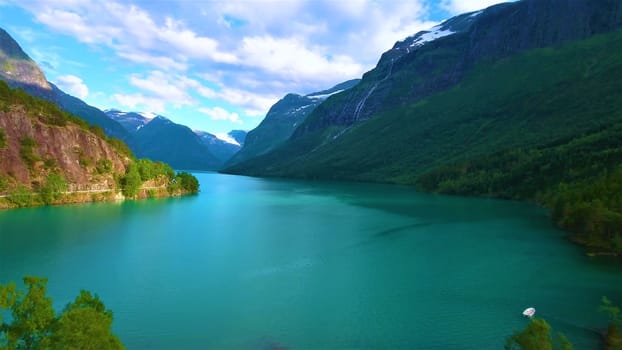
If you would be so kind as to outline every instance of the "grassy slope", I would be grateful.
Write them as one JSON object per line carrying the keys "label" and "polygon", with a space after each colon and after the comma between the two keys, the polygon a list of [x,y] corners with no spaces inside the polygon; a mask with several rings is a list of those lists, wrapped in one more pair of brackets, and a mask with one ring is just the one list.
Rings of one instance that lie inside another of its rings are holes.
{"label": "grassy slope", "polygon": [[414,184],[425,190],[446,193],[536,200],[551,209],[553,219],[559,226],[572,232],[573,238],[596,252],[604,251],[622,253],[622,107],[622,32],[616,32],[554,48],[533,50],[508,59],[478,66],[459,86],[409,106],[399,107],[375,116],[372,120],[355,126],[336,140],[325,142],[328,131],[293,140],[275,152],[253,160],[238,170],[257,175],[290,176],[313,178],[329,178]]}
{"label": "grassy slope", "polygon": [[369,121],[356,125],[337,139],[326,142],[325,137],[330,131],[318,132],[292,140],[273,152],[240,165],[231,171],[257,175],[315,178],[333,178],[415,184],[419,175],[433,169],[456,161],[515,147],[535,147],[555,140],[579,135],[585,130],[590,130],[622,119],[622,112],[616,102],[622,99],[622,33],[616,32],[557,48],[533,50],[498,62],[483,64],[474,69],[460,85],[415,104],[396,108],[375,116]]}

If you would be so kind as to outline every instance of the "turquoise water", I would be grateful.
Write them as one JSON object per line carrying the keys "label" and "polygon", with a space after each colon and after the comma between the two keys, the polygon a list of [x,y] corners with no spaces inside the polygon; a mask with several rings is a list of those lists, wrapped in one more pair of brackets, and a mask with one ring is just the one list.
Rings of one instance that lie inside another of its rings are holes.
{"label": "turquoise water", "polygon": [[128,349],[330,349],[353,348],[390,349],[501,349],[507,335],[527,325],[520,312],[531,305],[558,330],[566,333],[577,349],[598,348],[598,335],[584,328],[603,327],[606,319],[596,311],[602,294],[622,304],[622,266],[587,258],[579,248],[564,241],[562,232],[552,228],[544,210],[524,203],[420,194],[404,187],[350,183],[323,183],[259,179],[199,172],[201,194],[183,198],[26,209],[0,212],[0,284],[30,274],[49,277],[49,292],[59,310],[84,288],[98,293],[115,315],[114,328]]}

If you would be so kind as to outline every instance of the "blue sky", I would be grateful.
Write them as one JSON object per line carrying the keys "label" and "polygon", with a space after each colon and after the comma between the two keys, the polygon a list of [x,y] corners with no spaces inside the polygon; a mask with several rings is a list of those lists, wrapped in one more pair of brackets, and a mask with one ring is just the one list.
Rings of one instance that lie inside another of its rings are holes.
{"label": "blue sky", "polygon": [[382,52],[390,49],[395,42],[426,29],[456,14],[480,9],[502,1],[494,0],[317,0],[300,1],[286,0],[233,0],[229,1],[177,0],[141,1],[55,0],[0,0],[0,26],[9,32],[42,68],[48,79],[65,91],[101,109],[115,108],[126,111],[140,111],[161,114],[194,129],[223,133],[233,129],[251,130],[261,121],[272,104],[289,92],[304,94],[325,89],[348,79],[357,78],[374,67]]}

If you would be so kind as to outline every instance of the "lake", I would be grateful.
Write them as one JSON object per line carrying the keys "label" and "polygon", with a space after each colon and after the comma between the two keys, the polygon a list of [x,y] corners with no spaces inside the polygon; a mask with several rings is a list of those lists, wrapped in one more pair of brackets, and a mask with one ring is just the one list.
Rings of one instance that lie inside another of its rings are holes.
{"label": "lake", "polygon": [[114,329],[128,349],[331,349],[351,348],[394,349],[502,349],[506,337],[527,324],[520,312],[531,306],[557,330],[565,333],[578,349],[598,349],[599,338],[590,328],[605,327],[606,317],[597,311],[603,294],[622,304],[622,265],[584,256],[582,249],[565,241],[563,232],[553,228],[544,210],[526,203],[422,194],[404,186],[263,179],[196,172],[201,185],[201,194],[189,197],[0,211],[0,284],[28,274],[49,277],[48,289],[58,311],[84,288],[97,293],[114,313]]}

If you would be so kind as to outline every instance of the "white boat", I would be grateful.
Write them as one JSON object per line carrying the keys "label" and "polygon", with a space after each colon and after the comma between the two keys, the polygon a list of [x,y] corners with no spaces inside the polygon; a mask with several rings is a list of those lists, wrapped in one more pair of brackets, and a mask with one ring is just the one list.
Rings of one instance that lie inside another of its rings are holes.
{"label": "white boat", "polygon": [[527,317],[533,317],[536,311],[536,309],[532,307],[529,307],[523,311],[523,315]]}

